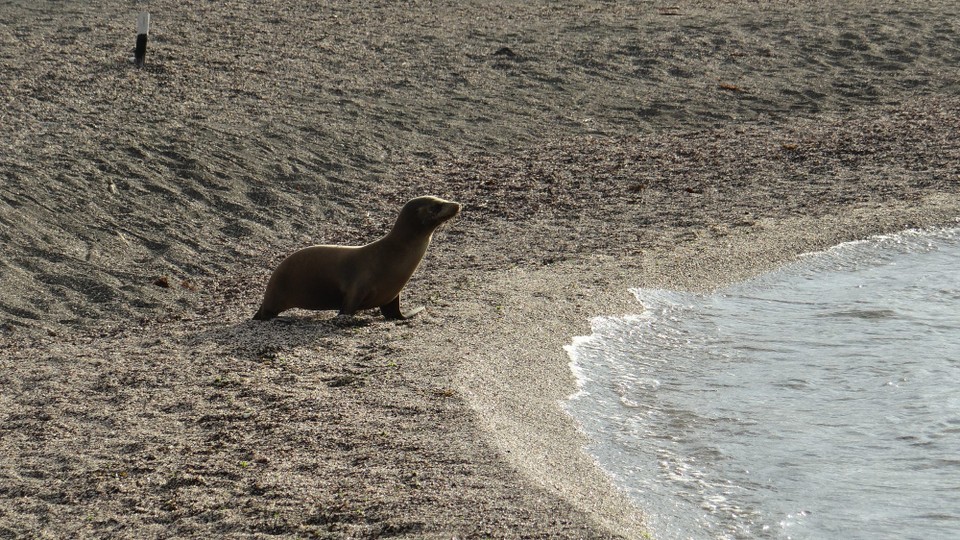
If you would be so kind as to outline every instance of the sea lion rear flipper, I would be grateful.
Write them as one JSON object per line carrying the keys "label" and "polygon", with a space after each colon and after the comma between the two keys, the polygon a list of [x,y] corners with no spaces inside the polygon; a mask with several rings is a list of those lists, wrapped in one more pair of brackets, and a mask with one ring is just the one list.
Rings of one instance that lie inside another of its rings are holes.
{"label": "sea lion rear flipper", "polygon": [[379,308],[386,319],[399,320],[409,319],[425,309],[422,306],[416,307],[405,313],[402,312],[400,308],[400,298],[399,295],[388,303]]}

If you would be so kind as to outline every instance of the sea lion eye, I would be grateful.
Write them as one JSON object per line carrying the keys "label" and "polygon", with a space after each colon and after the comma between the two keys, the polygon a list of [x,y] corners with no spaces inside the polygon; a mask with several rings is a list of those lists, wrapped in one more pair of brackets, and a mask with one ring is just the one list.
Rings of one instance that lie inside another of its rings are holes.
{"label": "sea lion eye", "polygon": [[418,214],[422,223],[427,224],[434,218],[435,214],[431,205],[426,205],[421,207]]}

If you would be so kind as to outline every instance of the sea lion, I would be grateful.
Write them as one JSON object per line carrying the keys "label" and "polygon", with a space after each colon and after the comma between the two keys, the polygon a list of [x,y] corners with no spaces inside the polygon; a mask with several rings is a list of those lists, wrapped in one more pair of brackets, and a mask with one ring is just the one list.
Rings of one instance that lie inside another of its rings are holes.
{"label": "sea lion", "polygon": [[296,251],[281,262],[269,279],[263,301],[253,319],[258,320],[270,320],[289,308],[301,308],[313,310],[339,310],[339,315],[352,315],[359,310],[379,308],[387,319],[406,319],[421,311],[422,306],[405,313],[400,309],[400,292],[417,268],[429,245],[435,229],[459,213],[460,204],[429,196],[411,199],[403,207],[391,231],[381,239],[363,246],[316,245]]}

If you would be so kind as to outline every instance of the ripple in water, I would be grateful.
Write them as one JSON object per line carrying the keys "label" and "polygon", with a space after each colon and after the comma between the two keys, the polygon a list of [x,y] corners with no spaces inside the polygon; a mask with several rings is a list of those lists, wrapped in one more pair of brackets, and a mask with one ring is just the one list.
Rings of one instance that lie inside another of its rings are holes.
{"label": "ripple in water", "polygon": [[909,232],[842,245],[825,252],[810,255],[784,269],[709,295],[653,290],[634,290],[645,311],[639,316],[595,318],[592,336],[576,338],[568,350],[581,387],[566,406],[594,442],[589,448],[603,467],[641,504],[657,538],[794,538],[801,539],[957,538],[960,517],[960,228],[934,232]]}

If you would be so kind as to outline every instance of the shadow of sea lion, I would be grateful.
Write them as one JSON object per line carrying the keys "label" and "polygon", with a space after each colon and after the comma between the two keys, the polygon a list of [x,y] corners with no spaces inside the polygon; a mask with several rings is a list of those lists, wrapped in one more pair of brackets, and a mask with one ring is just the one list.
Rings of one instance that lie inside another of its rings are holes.
{"label": "shadow of sea lion", "polygon": [[222,353],[245,360],[260,362],[274,358],[283,353],[299,348],[322,348],[336,350],[342,338],[356,333],[358,329],[374,325],[402,325],[413,324],[408,321],[385,321],[374,316],[372,311],[369,315],[339,316],[325,318],[296,316],[276,318],[267,322],[248,320],[239,321],[200,330],[187,340],[188,344],[196,346],[212,342],[222,349]]}

